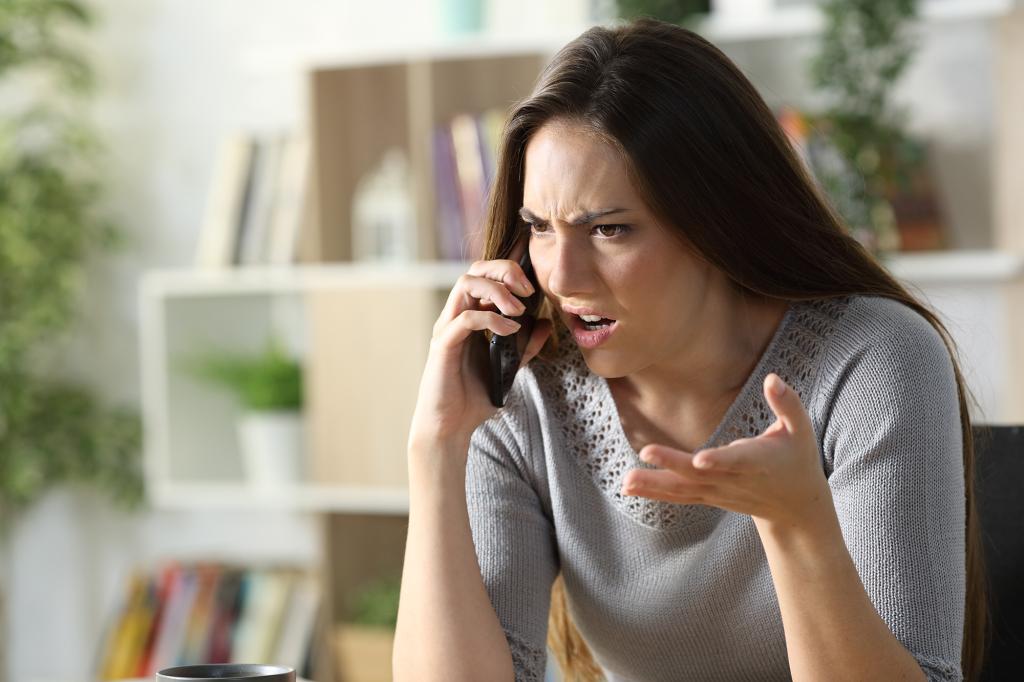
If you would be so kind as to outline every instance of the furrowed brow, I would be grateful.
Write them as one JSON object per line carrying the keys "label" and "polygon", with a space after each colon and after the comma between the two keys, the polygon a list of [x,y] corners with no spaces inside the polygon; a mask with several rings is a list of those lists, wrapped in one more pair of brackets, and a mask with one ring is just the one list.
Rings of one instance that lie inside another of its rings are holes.
{"label": "furrowed brow", "polygon": [[[570,221],[569,224],[575,226],[585,225],[600,217],[607,215],[624,212],[629,209],[623,208],[611,208],[585,212],[580,216]],[[519,215],[524,221],[539,225],[548,225],[547,221],[540,218],[534,214],[524,206],[519,211]]]}

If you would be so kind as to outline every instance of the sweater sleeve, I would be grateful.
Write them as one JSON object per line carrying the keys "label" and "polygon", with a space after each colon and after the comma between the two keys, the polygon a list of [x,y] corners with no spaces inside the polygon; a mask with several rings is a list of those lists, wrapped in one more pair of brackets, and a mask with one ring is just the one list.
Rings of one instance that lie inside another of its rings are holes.
{"label": "sweater sleeve", "polygon": [[917,660],[929,680],[962,681],[960,665],[965,593],[965,500],[961,428],[957,387],[950,356],[937,331],[922,317],[906,307],[907,313],[871,323],[857,350],[838,363],[833,380],[833,400],[822,443],[826,471],[845,541],[870,599],[895,636]]}
{"label": "sweater sleeve", "polygon": [[522,396],[511,395],[506,407],[478,428],[472,435],[467,465],[467,502],[474,546],[485,587],[506,635],[514,664],[516,682],[543,682],[545,674],[547,629],[551,587],[559,569],[553,525],[537,491],[539,487],[529,468],[529,435],[525,430],[526,421],[515,417],[523,411]]}

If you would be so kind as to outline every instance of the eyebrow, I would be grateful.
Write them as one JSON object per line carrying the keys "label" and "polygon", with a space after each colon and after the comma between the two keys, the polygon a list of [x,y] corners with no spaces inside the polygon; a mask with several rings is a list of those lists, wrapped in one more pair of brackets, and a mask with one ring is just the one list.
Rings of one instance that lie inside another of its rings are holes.
{"label": "eyebrow", "polygon": [[[598,218],[606,215],[628,211],[630,209],[622,208],[610,208],[586,212],[579,217],[569,222],[570,225],[577,226],[587,224]],[[524,221],[534,223],[540,225],[547,225],[547,221],[538,217],[524,206],[519,211],[519,215]]]}

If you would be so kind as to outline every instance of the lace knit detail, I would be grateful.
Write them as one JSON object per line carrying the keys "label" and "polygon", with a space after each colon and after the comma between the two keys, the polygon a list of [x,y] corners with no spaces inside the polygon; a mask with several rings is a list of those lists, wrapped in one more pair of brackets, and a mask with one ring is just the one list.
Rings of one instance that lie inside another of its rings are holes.
{"label": "lace knit detail", "polygon": [[515,672],[515,682],[543,682],[545,678],[546,658],[546,651],[532,647],[513,634],[506,631],[506,638],[509,645]]}
{"label": "lace knit detail", "polygon": [[925,674],[928,682],[944,682],[950,680],[963,680],[963,673],[960,666],[948,663],[940,658],[919,654],[914,654],[915,658]]}
{"label": "lace knit detail", "polygon": [[[653,468],[641,460],[624,433],[615,403],[605,379],[591,373],[570,332],[561,325],[555,325],[559,335],[558,350],[554,361],[531,363],[537,378],[553,409],[552,421],[560,425],[572,458],[585,468],[603,494],[614,501],[616,507],[644,525],[664,530],[687,526],[723,513],[721,509],[704,505],[683,505],[637,496],[623,496],[620,492],[625,473],[634,468]],[[740,438],[758,436],[772,423],[774,415],[764,399],[761,387],[768,372],[775,372],[796,390],[805,404],[819,365],[825,342],[843,315],[850,299],[844,298],[794,302],[787,311],[753,372],[715,431],[702,448],[723,445]]]}

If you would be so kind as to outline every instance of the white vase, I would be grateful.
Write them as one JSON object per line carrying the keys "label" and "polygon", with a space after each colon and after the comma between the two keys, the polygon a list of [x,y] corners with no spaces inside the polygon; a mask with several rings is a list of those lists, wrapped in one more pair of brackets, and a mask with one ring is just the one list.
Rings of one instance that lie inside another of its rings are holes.
{"label": "white vase", "polygon": [[252,411],[244,414],[238,421],[238,432],[244,470],[248,483],[257,489],[268,490],[297,485],[304,479],[304,425],[301,411]]}

